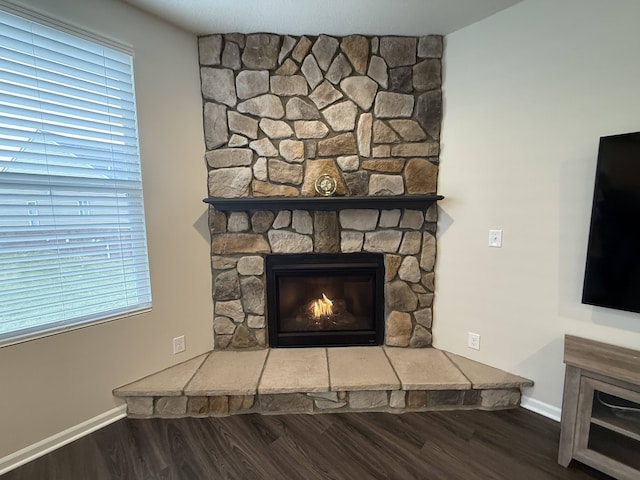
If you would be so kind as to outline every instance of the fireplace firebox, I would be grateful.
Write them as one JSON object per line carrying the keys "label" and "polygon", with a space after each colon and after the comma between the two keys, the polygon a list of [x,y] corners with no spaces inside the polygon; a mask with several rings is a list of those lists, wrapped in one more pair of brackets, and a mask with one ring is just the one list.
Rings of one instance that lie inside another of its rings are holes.
{"label": "fireplace firebox", "polygon": [[384,338],[384,258],[382,254],[372,253],[354,253],[350,254],[273,254],[266,257],[268,334],[270,347],[341,346],[370,345],[382,345]]}

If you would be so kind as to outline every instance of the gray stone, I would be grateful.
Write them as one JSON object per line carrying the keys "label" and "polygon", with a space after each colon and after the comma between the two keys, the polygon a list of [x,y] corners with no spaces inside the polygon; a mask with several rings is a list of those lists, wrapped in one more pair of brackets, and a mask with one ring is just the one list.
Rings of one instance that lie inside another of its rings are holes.
{"label": "gray stone", "polygon": [[[414,292],[418,294],[426,294],[427,292],[425,288],[421,284],[415,283],[417,284],[412,284],[411,287]],[[415,233],[420,233],[418,232],[412,232]]]}
{"label": "gray stone", "polygon": [[270,80],[271,90],[272,93],[280,96],[291,96],[300,95],[304,96],[308,94],[308,88],[306,78],[300,75],[290,75],[288,76],[272,76]]}
{"label": "gray stone", "polygon": [[338,219],[337,212],[331,211],[316,211],[314,214],[313,230],[315,234],[314,251],[320,253],[336,253],[340,252],[339,224]]}
{"label": "gray stone", "polygon": [[289,162],[300,163],[304,161],[304,144],[302,141],[292,140],[282,140],[279,145],[279,150],[280,154],[285,160]]}
{"label": "gray stone", "polygon": [[237,264],[237,259],[229,257],[216,256],[212,256],[212,268],[216,270],[226,270],[231,268],[235,268]]}
{"label": "gray stone", "polygon": [[420,263],[421,268],[427,272],[432,271],[435,263],[436,249],[436,240],[434,236],[426,232],[423,235],[423,243],[422,252],[421,256]]}
{"label": "gray stone", "polygon": [[427,211],[425,215],[425,221],[428,222],[437,222],[438,218],[438,213],[437,204],[434,202],[427,210]]}
{"label": "gray stone", "polygon": [[380,216],[379,226],[382,228],[393,228],[398,226],[401,214],[401,211],[398,209],[394,209],[392,210],[385,210],[381,211]]}
{"label": "gray stone", "polygon": [[309,95],[309,99],[311,99],[319,109],[321,109],[335,102],[343,97],[342,93],[333,87],[329,81],[325,80]]}
{"label": "gray stone", "polygon": [[339,45],[338,40],[332,37],[325,35],[320,35],[312,47],[312,51],[321,69],[325,71],[329,68],[330,63]]}
{"label": "gray stone", "polygon": [[233,321],[226,317],[220,316],[216,316],[213,323],[214,332],[215,334],[232,335],[235,331],[236,325]]}
{"label": "gray stone", "polygon": [[402,261],[402,257],[397,255],[391,255],[387,254],[385,257],[385,282],[389,282],[394,279],[398,271]]}
{"label": "gray stone", "polygon": [[384,60],[380,57],[376,56],[372,56],[367,74],[371,78],[377,82],[382,88],[387,89],[388,87],[388,75],[387,66]]}
{"label": "gray stone", "polygon": [[419,38],[418,45],[418,58],[442,58],[443,54],[443,37],[439,35],[427,35]]}
{"label": "gray stone", "polygon": [[295,165],[276,159],[269,159],[268,166],[269,177],[272,182],[298,185],[302,183],[304,171],[302,165]]}
{"label": "gray stone", "polygon": [[221,316],[227,317],[232,319],[236,323],[242,323],[245,318],[244,311],[240,300],[232,300],[230,301],[218,301],[214,302],[214,309],[216,317]]}
{"label": "gray stone", "polygon": [[249,142],[247,138],[237,134],[232,134],[231,138],[229,139],[228,146],[231,147],[240,147],[247,146]]}
{"label": "gray stone", "polygon": [[289,100],[286,105],[286,118],[289,120],[312,120],[320,118],[320,113],[315,105],[307,100],[295,97]]}
{"label": "gray stone", "polygon": [[253,172],[254,176],[257,180],[264,181],[268,180],[267,167],[267,159],[261,156],[256,162],[253,167]]}
{"label": "gray stone", "polygon": [[199,57],[199,61],[201,65],[220,65],[220,57],[222,49],[222,39],[221,35],[210,35],[212,36],[201,37],[198,39]]}
{"label": "gray stone", "polygon": [[393,408],[397,408],[402,409],[406,407],[406,392],[402,390],[395,390],[390,392],[389,406]]}
{"label": "gray stone", "polygon": [[293,131],[289,125],[285,121],[273,120],[265,118],[261,119],[259,124],[260,128],[269,138],[274,139],[279,139],[291,137],[293,135]]}
{"label": "gray stone", "polygon": [[[264,272],[264,261],[263,257],[259,256],[245,256],[238,260],[237,267],[238,273],[241,275],[262,275]],[[251,328],[257,328],[256,326]]]}
{"label": "gray stone", "polygon": [[299,69],[298,65],[294,61],[290,59],[286,59],[286,61],[276,70],[275,75],[293,75],[297,73]]}
{"label": "gray stone", "polygon": [[402,312],[414,312],[417,306],[417,298],[415,294],[406,283],[400,280],[395,280],[386,285],[386,298],[388,309],[395,310]]}
{"label": "gray stone", "polygon": [[286,228],[290,226],[291,222],[291,211],[285,210],[281,210],[277,215],[273,223],[273,228],[276,229]]}
{"label": "gray stone", "polygon": [[340,243],[341,253],[348,253],[361,252],[364,240],[364,233],[360,232],[346,231],[342,231],[340,235],[341,237]]}
{"label": "gray stone", "polygon": [[382,37],[380,41],[380,53],[390,67],[396,67],[408,65],[412,65],[416,63],[416,37]]}
{"label": "gray stone", "polygon": [[313,222],[311,216],[308,211],[304,210],[294,210],[292,213],[292,227],[295,232],[302,234],[313,234]]}
{"label": "gray stone", "polygon": [[357,129],[357,137],[358,149],[361,156],[368,157],[371,155],[372,128],[373,118],[372,113],[363,113],[360,117]]}
{"label": "gray stone", "polygon": [[127,415],[144,416],[151,416],[153,413],[153,397],[126,397],[127,411]]}
{"label": "gray stone", "polygon": [[405,143],[391,146],[391,155],[400,157],[437,156],[439,152],[439,144],[436,142],[421,142],[419,143]]}
{"label": "gray stone", "polygon": [[240,72],[237,74],[236,83],[237,96],[242,99],[249,99],[268,92],[269,90],[269,72],[264,70],[260,71],[252,71],[246,70]]}
{"label": "gray stone", "polygon": [[398,136],[386,123],[381,120],[375,120],[373,127],[373,141],[376,143],[396,143],[400,141]]}
{"label": "gray stone", "polygon": [[383,390],[375,391],[353,391],[349,393],[349,407],[353,409],[372,409],[384,407],[388,406],[388,401],[387,392]]}
{"label": "gray stone", "polygon": [[417,230],[421,229],[423,225],[423,215],[421,211],[417,210],[412,210],[406,209],[402,217],[400,224],[400,228],[405,228]]}
{"label": "gray stone", "polygon": [[356,171],[358,172],[345,173],[343,174],[344,180],[348,190],[349,195],[356,196],[366,196],[368,192],[369,174],[365,171]]}
{"label": "gray stone", "polygon": [[246,68],[253,69],[275,69],[279,50],[279,36],[270,34],[251,34],[246,36],[246,43],[242,57],[242,61]]}
{"label": "gray stone", "polygon": [[318,148],[317,155],[321,157],[355,154],[359,153],[358,152],[355,139],[352,133],[342,133],[329,138],[318,141]]}
{"label": "gray stone", "polygon": [[262,235],[252,234],[219,234],[212,237],[211,248],[212,253],[217,254],[256,253],[269,253],[269,246]]}
{"label": "gray stone", "polygon": [[214,336],[214,346],[216,350],[221,350],[226,349],[228,348],[231,341],[232,337],[231,335],[221,335],[217,334],[215,335]]}
{"label": "gray stone", "polygon": [[421,245],[422,235],[420,231],[408,231],[410,232],[405,232],[399,251],[400,254],[407,255],[412,255],[416,254],[420,252]]}
{"label": "gray stone", "polygon": [[328,400],[314,400],[314,404],[317,408],[321,410],[330,409],[337,409],[343,407],[347,405],[347,401],[336,401],[336,402]]}
{"label": "gray stone", "polygon": [[232,107],[236,105],[237,101],[234,79],[234,75],[232,70],[215,68],[203,67],[201,70],[201,86],[204,99],[211,99]]}
{"label": "gray stone", "polygon": [[358,112],[358,107],[352,102],[348,100],[330,106],[321,111],[324,117],[333,130],[337,132],[352,131],[355,126],[356,117]]}
{"label": "gray stone", "polygon": [[239,133],[253,139],[257,139],[258,135],[258,121],[246,116],[233,111],[228,111],[228,117],[229,129],[234,132]]}
{"label": "gray stone", "polygon": [[228,412],[228,396],[223,395],[208,397],[209,403],[208,407],[208,411],[209,415],[226,415]]}
{"label": "gray stone", "polygon": [[255,233],[263,233],[267,231],[271,226],[274,220],[275,216],[274,212],[268,211],[257,211],[252,214],[251,218],[251,222],[252,228]]}
{"label": "gray stone", "polygon": [[255,336],[258,343],[258,346],[262,347],[266,347],[266,330],[267,329],[264,328],[260,329],[256,329],[252,330]]}
{"label": "gray stone", "polygon": [[378,84],[373,80],[366,76],[353,76],[345,79],[341,81],[340,86],[347,96],[355,102],[362,110],[367,111],[371,108],[378,89]]}
{"label": "gray stone", "polygon": [[305,57],[309,51],[312,44],[311,40],[309,40],[306,36],[302,36],[299,40],[293,51],[291,55],[297,62],[301,62]]}
{"label": "gray stone", "polygon": [[264,285],[261,279],[255,276],[248,276],[240,278],[240,286],[242,294],[242,298],[241,299],[244,311],[249,314],[264,315],[265,311],[265,292]]}
{"label": "gray stone", "polygon": [[256,116],[277,119],[284,117],[284,109],[281,100],[276,95],[266,94],[245,101],[237,105],[237,109],[242,113],[248,113]]}
{"label": "gray stone", "polygon": [[402,176],[398,175],[393,175],[373,174],[370,176],[369,187],[369,191],[370,195],[400,195],[404,193],[404,185]]}
{"label": "gray stone", "polygon": [[441,64],[439,59],[427,59],[419,63],[413,67],[413,86],[415,90],[422,91],[438,89],[441,85]]}
{"label": "gray stone", "polygon": [[493,390],[481,390],[481,407],[490,409],[497,408],[514,407],[519,405],[521,393],[519,389],[510,390],[508,389],[497,389]]}
{"label": "gray stone", "polygon": [[301,66],[301,70],[306,79],[308,83],[310,88],[313,89],[323,80],[323,75],[313,55],[308,55],[305,59]]}
{"label": "gray stone", "polygon": [[241,67],[240,54],[240,50],[238,45],[234,43],[230,42],[226,42],[223,52],[222,57],[222,65],[228,68],[235,70],[239,70]]}
{"label": "gray stone", "polygon": [[302,393],[283,393],[279,394],[263,394],[259,396],[260,405],[263,412],[270,412],[305,413],[311,413],[313,410],[313,400]]}
{"label": "gray stone", "polygon": [[423,273],[421,282],[429,291],[433,292],[434,290],[434,280],[435,276],[434,272]]}
{"label": "gray stone", "polygon": [[388,316],[386,321],[385,338],[386,336],[385,345],[392,346],[405,347],[409,345],[412,326],[410,314],[397,311],[392,311]]}
{"label": "gray stone", "polygon": [[226,233],[226,216],[223,212],[213,209],[209,209],[209,227],[212,233]]}
{"label": "gray stone", "polygon": [[415,117],[425,131],[432,139],[439,140],[442,115],[442,93],[439,89],[424,93],[418,97],[415,110]]}
{"label": "gray stone", "polygon": [[305,253],[313,251],[313,243],[311,237],[288,231],[276,230],[272,230],[267,233],[273,253]]}
{"label": "gray stone", "polygon": [[371,40],[371,53],[374,54],[378,54],[379,50],[379,38],[377,37],[372,37]]}
{"label": "gray stone", "polygon": [[325,78],[335,85],[339,83],[342,79],[349,76],[352,72],[352,68],[347,59],[341,52],[336,57],[331,64]]}
{"label": "gray stone", "polygon": [[413,390],[407,392],[407,408],[424,408],[428,406],[427,391],[421,390]]}
{"label": "gray stone", "polygon": [[317,120],[307,121],[299,120],[294,122],[294,126],[295,132],[297,138],[305,139],[314,138],[322,138],[326,137],[329,132],[328,127],[322,122]]}
{"label": "gray stone", "polygon": [[270,139],[266,138],[261,139],[250,142],[249,147],[256,152],[258,156],[265,157],[273,157],[278,156],[278,150],[274,146]]}
{"label": "gray stone", "polygon": [[383,231],[367,232],[365,236],[364,250],[370,252],[397,253],[402,237],[402,232],[390,230],[381,230]]}
{"label": "gray stone", "polygon": [[358,170],[359,166],[359,157],[356,155],[350,155],[348,156],[341,156],[337,158],[337,162],[341,170],[344,171],[349,172]]}
{"label": "gray stone", "polygon": [[[431,307],[433,303],[434,294],[432,293],[425,293],[423,294],[419,293],[418,296],[419,303],[420,307]],[[424,274],[423,276],[423,282],[424,280]]]}
{"label": "gray stone", "polygon": [[253,329],[264,328],[266,323],[266,317],[263,315],[248,315],[247,319],[247,323],[248,327]]}
{"label": "gray stone", "polygon": [[417,323],[428,329],[430,329],[432,325],[432,308],[423,308],[414,312],[414,317]]}
{"label": "gray stone", "polygon": [[228,223],[228,231],[237,233],[240,232],[245,232],[249,230],[249,220],[247,212],[231,212],[229,216]]}
{"label": "gray stone", "polygon": [[233,168],[227,168],[212,170],[208,173],[208,186],[210,195],[219,197],[228,198],[246,197],[249,193],[249,187],[252,177],[252,172],[250,167],[235,167]]}
{"label": "gray stone", "polygon": [[362,162],[362,168],[367,170],[371,170],[376,172],[387,173],[399,173],[403,171],[404,165],[404,161],[401,159],[396,159],[391,158],[387,159],[367,159]]}
{"label": "gray stone", "polygon": [[224,106],[209,102],[204,103],[204,121],[205,141],[207,150],[211,150],[227,143],[229,136],[226,119],[227,115],[227,108]]}
{"label": "gray stone", "polygon": [[404,141],[411,142],[419,142],[427,139],[427,135],[417,122],[413,120],[395,119],[388,122],[394,130],[401,136]]}
{"label": "gray stone", "polygon": [[282,46],[279,53],[278,58],[278,64],[282,64],[287,55],[292,51],[298,41],[293,37],[286,35],[283,40]]}
{"label": "gray stone", "polygon": [[367,38],[361,35],[349,35],[351,36],[343,37],[340,46],[341,50],[344,52],[350,61],[357,73],[361,74],[365,74],[367,66],[367,62],[369,55],[369,42]]}
{"label": "gray stone", "polygon": [[377,118],[390,118],[409,117],[413,114],[414,101],[414,97],[411,95],[397,93],[383,92],[379,92],[376,96],[374,112]]}
{"label": "gray stone", "polygon": [[376,227],[379,214],[379,210],[361,209],[345,209],[339,211],[339,219],[343,229],[348,229],[362,231],[373,231]]}
{"label": "gray stone", "polygon": [[250,165],[253,158],[253,153],[250,149],[242,148],[225,148],[221,149],[213,150],[206,153],[206,157],[208,165],[213,168],[237,167]]}
{"label": "gray stone", "polygon": [[230,346],[233,348],[248,348],[257,346],[258,344],[257,340],[254,334],[246,325],[242,324],[237,327],[235,332],[231,339]]}
{"label": "gray stone", "polygon": [[419,282],[421,279],[421,274],[419,264],[417,258],[413,256],[407,256],[403,260],[398,272],[398,275],[400,279],[408,282],[415,283]]}
{"label": "gray stone", "polygon": [[224,37],[225,41],[230,42],[236,43],[240,48],[244,48],[245,44],[245,35],[240,33],[230,33],[228,34],[224,34]]}
{"label": "gray stone", "polygon": [[174,396],[172,397],[161,397],[156,399],[155,404],[155,414],[161,416],[182,416],[186,414],[187,402],[187,396]]}
{"label": "gray stone", "polygon": [[413,90],[413,72],[411,67],[400,67],[391,69],[389,73],[390,79],[390,85],[389,90],[393,92],[402,93],[411,93]]}
{"label": "gray stone", "polygon": [[377,145],[379,146],[374,146],[372,149],[372,157],[376,158],[389,157],[390,155],[390,145]]}

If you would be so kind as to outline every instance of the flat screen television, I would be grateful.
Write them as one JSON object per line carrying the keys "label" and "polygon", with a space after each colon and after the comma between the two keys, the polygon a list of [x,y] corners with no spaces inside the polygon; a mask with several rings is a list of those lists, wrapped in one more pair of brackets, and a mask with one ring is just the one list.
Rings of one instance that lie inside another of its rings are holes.
{"label": "flat screen television", "polygon": [[640,313],[640,132],[600,137],[594,192],[583,290],[582,303]]}

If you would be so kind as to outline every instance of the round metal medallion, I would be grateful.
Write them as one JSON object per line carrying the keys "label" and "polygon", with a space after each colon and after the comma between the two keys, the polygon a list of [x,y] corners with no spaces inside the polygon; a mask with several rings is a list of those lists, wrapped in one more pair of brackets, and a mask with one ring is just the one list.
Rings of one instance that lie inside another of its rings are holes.
{"label": "round metal medallion", "polygon": [[331,176],[327,174],[321,174],[316,180],[315,184],[315,188],[318,193],[323,196],[330,196],[334,194],[336,190],[337,184],[336,180]]}

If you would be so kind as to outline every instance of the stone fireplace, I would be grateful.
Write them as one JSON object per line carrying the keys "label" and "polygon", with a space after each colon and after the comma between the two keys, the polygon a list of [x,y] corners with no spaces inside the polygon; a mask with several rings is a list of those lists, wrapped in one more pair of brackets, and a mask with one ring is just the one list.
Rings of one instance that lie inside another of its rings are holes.
{"label": "stone fireplace", "polygon": [[[200,37],[199,44],[209,194],[214,308],[214,337],[216,349],[282,346],[267,334],[273,320],[274,298],[268,297],[266,261],[269,255],[332,254],[378,254],[384,266],[381,316],[384,345],[419,347],[430,346],[434,281],[436,212],[435,203],[441,117],[441,36],[409,37],[351,35],[347,37],[224,34]],[[321,198],[316,189],[317,179],[326,174],[336,183],[332,198]]]}

